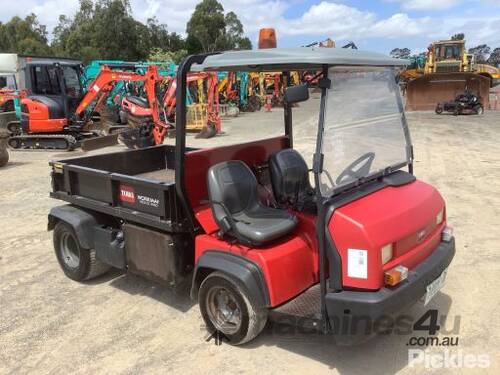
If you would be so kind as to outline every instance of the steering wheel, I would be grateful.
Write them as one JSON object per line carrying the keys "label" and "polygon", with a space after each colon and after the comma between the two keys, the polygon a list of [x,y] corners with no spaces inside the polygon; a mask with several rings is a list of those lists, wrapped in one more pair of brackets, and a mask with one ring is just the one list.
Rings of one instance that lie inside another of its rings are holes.
{"label": "steering wheel", "polygon": [[[360,157],[355,160],[344,169],[341,174],[337,177],[336,182],[337,185],[341,184],[343,179],[347,177],[359,178],[365,176],[369,173],[372,163],[375,157],[375,152],[367,152]],[[360,166],[360,167],[355,170],[356,166]]]}

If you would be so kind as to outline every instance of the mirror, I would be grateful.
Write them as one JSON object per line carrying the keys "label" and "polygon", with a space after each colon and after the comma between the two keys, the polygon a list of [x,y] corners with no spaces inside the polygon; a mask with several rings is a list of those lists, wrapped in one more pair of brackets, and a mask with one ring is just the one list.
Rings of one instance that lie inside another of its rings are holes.
{"label": "mirror", "polygon": [[308,85],[306,84],[301,84],[299,85],[287,87],[284,94],[284,98],[285,102],[291,104],[305,101],[309,99],[309,94]]}

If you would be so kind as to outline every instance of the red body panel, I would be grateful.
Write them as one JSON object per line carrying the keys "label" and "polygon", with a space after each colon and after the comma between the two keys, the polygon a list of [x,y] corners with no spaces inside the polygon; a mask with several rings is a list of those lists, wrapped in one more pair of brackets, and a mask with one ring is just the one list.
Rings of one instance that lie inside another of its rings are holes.
{"label": "red body panel", "polygon": [[[436,216],[444,206],[443,197],[431,186],[418,180],[398,187],[386,187],[339,208],[334,213],[328,224],[328,230],[342,258],[343,287],[378,291],[383,285],[384,271],[400,264],[412,269],[430,254],[438,246],[445,221],[437,225]],[[217,236],[218,226],[213,217],[211,208],[207,201],[208,197],[206,175],[209,167],[225,160],[241,160],[251,167],[265,163],[271,154],[288,147],[288,140],[285,136],[266,140],[217,148],[192,151],[186,154],[185,173],[187,183],[187,194],[197,219],[205,233],[196,237],[195,248],[195,263],[204,252],[212,250],[230,252],[247,258],[260,266],[268,288],[271,308],[277,306],[295,297],[318,281],[318,250],[316,234],[316,216],[295,212],[300,223],[293,233],[264,247],[250,248],[229,240],[221,239]],[[348,248],[366,250],[368,255],[367,278],[348,276]],[[381,247],[393,243],[393,258],[383,266],[381,262]]]}
{"label": "red body panel", "polygon": [[[279,305],[293,298],[311,286],[318,282],[318,270],[317,247],[315,227],[315,217],[310,215],[298,214],[300,223],[295,232],[281,240],[260,248],[251,248],[235,243],[234,244],[216,237],[215,233],[197,236],[195,246],[195,262],[206,251],[210,250],[227,251],[248,258],[259,266],[262,272],[268,288],[271,307]],[[217,228],[209,206],[206,206],[195,214],[206,229],[212,230]]]}
{"label": "red body panel", "polygon": [[[440,239],[440,234],[444,224],[436,225],[436,216],[444,206],[444,201],[438,192],[431,186],[420,181],[397,187],[387,187],[351,203],[336,210],[327,226],[342,259],[343,286],[348,287],[376,290],[383,286],[383,271],[400,264],[413,268],[435,249]],[[349,248],[368,250],[368,275],[366,279],[354,277],[349,277],[347,262]],[[381,248],[390,243],[394,244],[394,258],[383,267],[381,263]]]}
{"label": "red body panel", "polygon": [[38,101],[36,101],[26,98],[22,100],[22,104],[27,106],[29,115],[29,133],[41,133],[62,132],[67,125],[67,121],[65,118],[59,119],[51,119],[50,116],[48,107],[44,104]]}
{"label": "red body panel", "polygon": [[204,149],[193,151],[186,153],[185,166],[185,176],[187,195],[190,202],[191,206],[195,208],[203,204],[203,201],[208,200],[207,181],[207,172],[210,167],[220,162],[230,160],[239,160],[243,161],[252,168],[257,165],[266,163],[270,155],[283,149],[288,148],[288,138],[285,136],[278,137],[241,144],[237,144],[209,149]]}
{"label": "red body panel", "polygon": [[148,117],[152,116],[152,112],[151,108],[145,108],[135,104],[131,102],[126,98],[128,97],[124,97],[121,104],[122,108],[129,112],[130,113],[136,116],[143,117]]}

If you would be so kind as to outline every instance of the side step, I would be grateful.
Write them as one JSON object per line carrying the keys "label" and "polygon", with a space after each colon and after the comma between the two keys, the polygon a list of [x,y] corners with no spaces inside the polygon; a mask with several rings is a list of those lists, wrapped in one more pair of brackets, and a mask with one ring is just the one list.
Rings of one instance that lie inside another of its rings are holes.
{"label": "side step", "polygon": [[269,310],[269,319],[277,323],[298,326],[309,329],[315,329],[320,330],[321,317],[320,286],[319,284],[315,284],[295,298],[273,309]]}

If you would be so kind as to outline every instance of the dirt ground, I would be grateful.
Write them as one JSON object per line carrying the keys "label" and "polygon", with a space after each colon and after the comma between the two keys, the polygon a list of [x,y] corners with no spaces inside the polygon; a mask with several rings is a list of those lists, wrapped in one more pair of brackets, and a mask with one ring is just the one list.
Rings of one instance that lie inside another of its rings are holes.
{"label": "dirt ground", "polygon": [[[270,323],[256,340],[241,348],[207,342],[198,307],[185,294],[173,292],[133,276],[113,272],[90,282],[78,284],[65,277],[60,270],[53,252],[51,233],[46,232],[49,208],[62,203],[49,198],[50,182],[48,160],[69,157],[68,153],[42,152],[11,152],[11,163],[0,171],[0,357],[0,374],[37,373],[185,373],[261,373],[419,374],[431,372],[421,365],[408,367],[408,336],[385,335],[355,347],[336,347],[331,337],[294,333]],[[419,178],[436,186],[447,201],[448,222],[454,226],[457,244],[456,256],[450,268],[445,286],[425,309],[420,303],[407,312],[416,318],[429,308],[434,308],[447,315],[446,326],[451,326],[459,316],[459,345],[452,349],[452,353],[488,354],[492,365],[482,373],[500,374],[499,344],[500,340],[500,289],[497,284],[500,273],[499,227],[500,223],[500,158],[498,143],[500,136],[500,112],[487,111],[483,116],[439,116],[432,113],[409,113],[408,118],[416,155],[415,172]],[[193,145],[214,145],[271,135],[280,131],[261,120],[265,114],[254,113],[223,121],[226,134],[211,140],[188,140]],[[301,110],[294,116],[296,145],[310,163],[315,136],[316,121]],[[471,369],[436,369],[437,373],[469,373]],[[276,109],[269,117],[280,119],[282,114]],[[430,353],[440,353],[442,349],[429,346]],[[123,146],[116,146],[105,151],[122,150]]]}

